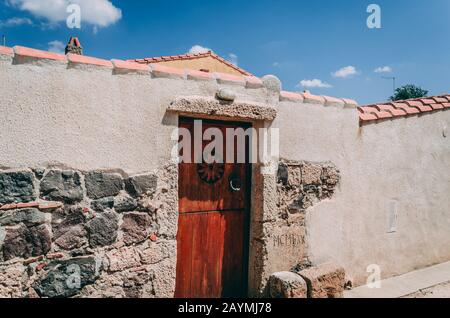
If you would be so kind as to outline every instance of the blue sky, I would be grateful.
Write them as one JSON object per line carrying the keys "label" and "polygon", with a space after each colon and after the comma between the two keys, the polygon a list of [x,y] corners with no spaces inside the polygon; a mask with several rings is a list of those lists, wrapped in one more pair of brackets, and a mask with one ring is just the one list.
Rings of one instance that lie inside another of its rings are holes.
{"label": "blue sky", "polygon": [[[361,104],[384,101],[392,94],[392,81],[381,77],[397,77],[397,85],[415,84],[429,90],[431,96],[450,92],[450,0],[343,0],[339,1],[329,0],[304,1],[300,0],[178,0],[174,1],[160,0],[0,0],[0,33],[6,36],[8,46],[20,45],[43,49],[61,50],[71,35],[79,36],[87,55],[105,58],[120,58],[125,59],[186,53],[195,45],[209,48],[228,59],[237,61],[238,65],[258,76],[273,74],[281,79],[285,90],[310,90],[314,93],[355,99]],[[65,21],[68,15],[60,5],[71,2],[81,4],[81,29],[68,29]],[[370,3],[378,4],[381,8],[382,29],[368,29],[366,22],[369,15],[366,11]],[[376,74],[378,68],[386,72]]]}

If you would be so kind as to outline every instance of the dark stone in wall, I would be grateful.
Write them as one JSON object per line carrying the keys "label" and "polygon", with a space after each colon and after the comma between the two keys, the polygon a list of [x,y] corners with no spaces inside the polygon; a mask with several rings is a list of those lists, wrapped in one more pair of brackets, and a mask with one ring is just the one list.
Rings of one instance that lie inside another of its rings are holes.
{"label": "dark stone in wall", "polygon": [[125,182],[125,186],[128,193],[134,197],[138,197],[148,192],[152,193],[156,190],[157,184],[157,176],[150,174],[146,175],[141,175],[135,176],[128,178]]}
{"label": "dark stone in wall", "polygon": [[80,248],[87,244],[88,240],[88,234],[85,227],[86,219],[81,208],[72,207],[72,208],[61,209],[53,214],[52,223],[55,244],[65,250],[70,250]]}
{"label": "dark stone in wall", "polygon": [[78,294],[85,286],[93,284],[99,277],[101,269],[97,267],[97,264],[94,257],[90,257],[86,258],[76,258],[68,260],[56,261],[49,264],[45,269],[48,270],[47,274],[32,286],[41,297],[56,298],[65,298],[72,297]]}
{"label": "dark stone in wall", "polygon": [[40,180],[42,179],[45,174],[45,169],[43,168],[37,168],[33,169],[33,171],[34,172],[36,177]]}
{"label": "dark stone in wall", "polygon": [[92,201],[91,204],[91,208],[95,211],[99,212],[103,212],[106,210],[115,208],[114,207],[114,201],[115,201],[114,197],[106,197],[108,198],[104,198]]}
{"label": "dark stone in wall", "polygon": [[0,173],[0,205],[12,203],[24,203],[33,201],[37,198],[34,193],[34,183],[33,185],[34,178],[33,173],[28,171],[21,172],[10,172]]}
{"label": "dark stone in wall", "polygon": [[99,215],[89,222],[87,226],[89,235],[89,243],[92,248],[103,247],[111,245],[115,243],[117,238],[118,224],[118,216],[114,213],[110,212]]}
{"label": "dark stone in wall", "polygon": [[138,206],[138,203],[136,199],[132,198],[126,194],[122,194],[124,195],[117,196],[114,200],[114,207],[116,211],[117,212],[121,213],[122,212],[130,212],[136,210]]}
{"label": "dark stone in wall", "polygon": [[44,224],[46,220],[46,215],[42,212],[37,209],[31,208],[29,209],[13,210],[7,211],[0,215],[0,226],[12,226],[21,223],[23,223],[28,226]]}
{"label": "dark stone in wall", "polygon": [[112,197],[118,195],[124,187],[123,179],[119,174],[111,173],[95,172],[91,172],[85,175],[85,181],[87,192],[88,197],[95,199],[99,199],[107,197]]}
{"label": "dark stone in wall", "polygon": [[3,245],[3,256],[6,261],[19,257],[24,258],[28,258],[47,254],[51,248],[51,235],[46,225],[42,225],[33,227],[26,227],[23,223],[17,227],[7,229],[5,239]]}
{"label": "dark stone in wall", "polygon": [[126,245],[131,244],[140,243],[146,240],[149,234],[148,232],[152,222],[151,218],[148,214],[142,213],[130,213],[124,215],[122,224],[121,229],[123,233],[123,239]]}
{"label": "dark stone in wall", "polygon": [[141,298],[142,294],[142,287],[149,282],[152,278],[147,272],[143,272],[145,273],[137,273],[130,277],[125,278],[123,283],[124,287],[124,291],[126,295],[127,298]]}
{"label": "dark stone in wall", "polygon": [[41,197],[46,200],[53,201],[57,201],[64,202],[70,204],[82,201],[83,199],[83,193],[81,185],[81,177],[78,172],[72,171],[51,170],[44,176],[40,184]]}
{"label": "dark stone in wall", "polygon": [[278,182],[283,184],[285,187],[288,183],[288,168],[286,164],[280,163],[278,168],[278,172],[277,179],[278,177]]}

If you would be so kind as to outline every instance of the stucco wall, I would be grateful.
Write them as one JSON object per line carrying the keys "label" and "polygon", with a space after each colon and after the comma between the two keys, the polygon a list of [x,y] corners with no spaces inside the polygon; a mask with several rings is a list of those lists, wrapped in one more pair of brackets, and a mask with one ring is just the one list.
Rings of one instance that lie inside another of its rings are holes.
{"label": "stucco wall", "polygon": [[[138,173],[155,170],[160,162],[167,163],[172,147],[170,137],[173,130],[178,125],[176,117],[167,114],[166,109],[176,97],[187,95],[200,95],[214,97],[219,86],[216,82],[176,80],[135,74],[123,75],[112,75],[112,69],[90,66],[82,66],[69,69],[66,63],[42,61],[35,65],[29,63],[14,65],[8,60],[0,63],[0,115],[2,113],[0,139],[0,165],[11,168],[57,162],[86,170],[103,168],[112,169],[119,167],[129,173]],[[264,103],[265,97],[261,89],[248,90],[236,85],[233,89],[237,97]]]}
{"label": "stucco wall", "polygon": [[[450,139],[443,133],[450,125],[450,112],[444,111],[425,115],[387,121],[358,127],[357,110],[292,103],[281,103],[275,125],[280,126],[281,142],[281,157],[288,159],[333,162],[341,172],[341,182],[338,190],[333,198],[319,203],[307,211],[307,230],[310,259],[314,264],[332,260],[343,265],[356,284],[364,284],[369,275],[366,271],[369,265],[376,264],[380,266],[382,277],[389,277],[450,259],[450,238],[448,231],[450,223]],[[396,209],[398,214],[396,232],[391,233],[391,221]]]}

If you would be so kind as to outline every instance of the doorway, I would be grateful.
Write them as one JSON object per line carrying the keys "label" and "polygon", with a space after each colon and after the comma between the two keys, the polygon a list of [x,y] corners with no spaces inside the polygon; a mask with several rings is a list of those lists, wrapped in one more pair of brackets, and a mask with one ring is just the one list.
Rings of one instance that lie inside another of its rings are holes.
{"label": "doorway", "polygon": [[[177,265],[177,273],[175,297],[180,298],[225,298],[246,297],[248,286],[248,263],[250,208],[251,188],[250,137],[245,137],[245,151],[245,163],[238,159],[238,137],[232,142],[234,160],[230,163],[230,151],[226,149],[230,136],[227,131],[241,128],[245,130],[251,128],[251,124],[208,120],[201,120],[201,130],[203,134],[210,128],[222,132],[223,140],[223,160],[212,163],[179,163],[179,217],[177,241],[178,250]],[[188,130],[193,137],[198,128],[194,128],[198,120],[191,118],[180,118],[179,127]],[[194,161],[194,138],[191,138],[190,157]],[[202,151],[209,145],[210,141],[202,141]]]}

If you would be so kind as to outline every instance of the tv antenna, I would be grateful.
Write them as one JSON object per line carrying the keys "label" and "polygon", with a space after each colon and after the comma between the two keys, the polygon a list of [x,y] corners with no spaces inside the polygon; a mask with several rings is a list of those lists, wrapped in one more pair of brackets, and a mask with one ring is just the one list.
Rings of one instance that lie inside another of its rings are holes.
{"label": "tv antenna", "polygon": [[384,76],[381,78],[385,79],[394,81],[393,82],[393,92],[395,96],[396,88],[396,82],[397,78],[395,77],[386,77]]}
{"label": "tv antenna", "polygon": [[6,46],[6,36],[4,35],[2,35],[2,46]]}

